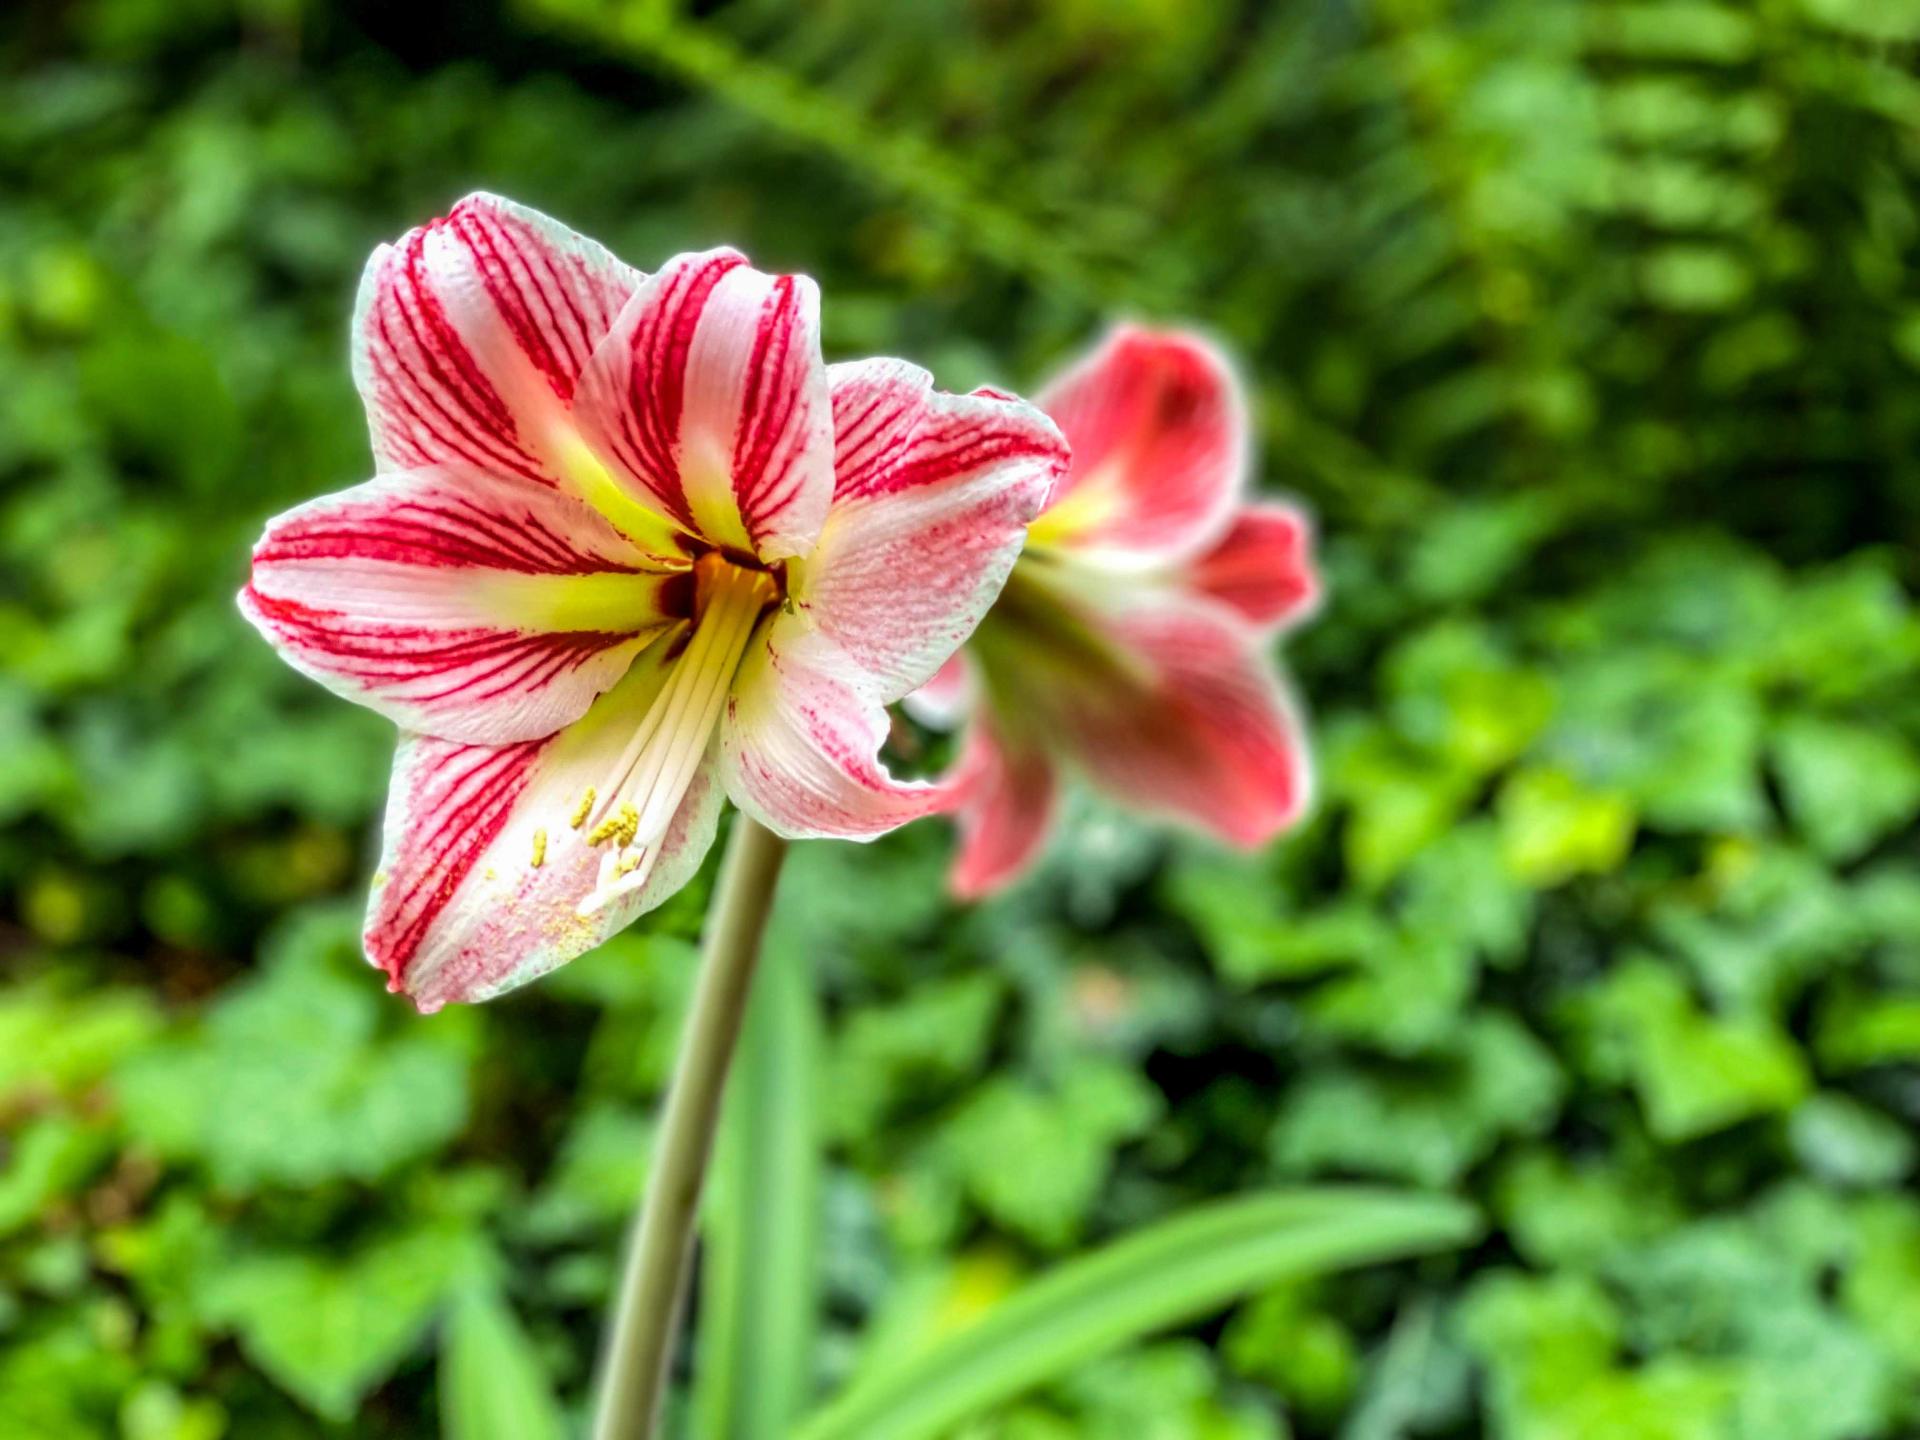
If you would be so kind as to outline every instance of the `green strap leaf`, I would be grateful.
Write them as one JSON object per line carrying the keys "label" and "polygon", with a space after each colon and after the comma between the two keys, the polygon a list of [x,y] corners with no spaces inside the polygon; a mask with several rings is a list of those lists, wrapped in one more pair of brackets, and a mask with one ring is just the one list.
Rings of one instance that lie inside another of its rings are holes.
{"label": "green strap leaf", "polygon": [[743,1037],[729,1085],[706,1221],[692,1432],[708,1440],[778,1440],[787,1434],[808,1394],[817,1306],[814,1240],[817,1231],[819,1180],[819,1020],[804,956],[776,943],[769,946],[746,1016]]}
{"label": "green strap leaf", "polygon": [[466,1286],[452,1303],[443,1331],[439,1378],[444,1440],[563,1440],[567,1432],[563,1415],[547,1384],[542,1365],[509,1307],[492,1286],[478,1283]]}
{"label": "green strap leaf", "polygon": [[1276,1192],[1209,1205],[1144,1229],[1087,1256],[1065,1263],[1019,1290],[968,1329],[918,1350],[860,1380],[798,1428],[795,1440],[923,1440],[1068,1370],[1149,1333],[1196,1319],[1246,1293],[1280,1280],[1457,1246],[1475,1238],[1480,1222],[1472,1207],[1451,1198],[1357,1188],[1333,1187]]}

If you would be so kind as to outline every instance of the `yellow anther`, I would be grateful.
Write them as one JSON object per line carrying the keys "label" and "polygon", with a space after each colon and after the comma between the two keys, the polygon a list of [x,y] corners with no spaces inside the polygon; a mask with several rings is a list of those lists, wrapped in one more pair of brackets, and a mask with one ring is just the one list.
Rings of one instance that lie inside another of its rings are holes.
{"label": "yellow anther", "polygon": [[545,828],[537,828],[533,834],[532,839],[532,853],[531,864],[533,868],[540,868],[544,863],[547,847],[547,832]]}
{"label": "yellow anther", "polygon": [[596,796],[595,786],[588,786],[570,819],[570,827],[577,830],[584,824],[593,806]]}
{"label": "yellow anther", "polygon": [[636,852],[623,855],[614,864],[614,876],[620,876],[627,875],[639,867],[644,857],[644,852]]}
{"label": "yellow anther", "polygon": [[617,812],[603,820],[588,836],[589,845],[597,846],[610,839],[617,839],[619,848],[624,848],[632,843],[637,834],[640,816],[632,803],[623,803]]}

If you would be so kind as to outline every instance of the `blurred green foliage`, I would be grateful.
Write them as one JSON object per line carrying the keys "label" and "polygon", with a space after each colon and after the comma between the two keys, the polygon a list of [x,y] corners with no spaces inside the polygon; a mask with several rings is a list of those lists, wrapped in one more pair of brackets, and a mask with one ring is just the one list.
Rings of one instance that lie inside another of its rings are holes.
{"label": "blurred green foliage", "polygon": [[1920,1429],[1920,831],[1920,283],[1920,10],[1909,0],[1289,0],[1289,4],[967,0],[383,6],[282,0],[83,0],[10,6],[0,28],[0,1056],[0,1433],[12,1438],[542,1434],[548,1384],[576,1408],[686,988],[704,886],[593,958],[485,1010],[415,1019],[358,962],[354,934],[391,736],[283,668],[239,623],[230,599],[263,516],[365,476],[366,448],[343,345],[352,284],[370,247],[483,184],[554,212],[640,263],[724,240],[823,280],[830,351],[913,355],[951,386],[1033,382],[1115,311],[1199,321],[1238,348],[1256,381],[1265,478],[1318,511],[1334,602],[1291,655],[1316,717],[1322,799],[1313,825],[1263,857],[1233,858],[1082,805],[1042,875],[971,912],[939,899],[946,836],[928,824],[869,849],[804,846],[786,882],[772,955],[822,1001],[817,1109],[828,1161],[793,1233],[715,1243],[774,1245],[789,1287],[818,1275],[817,1337],[792,1406],[976,1317],[1029,1276],[1212,1196],[1304,1180],[1367,1179],[1468,1194],[1492,1214],[1488,1238],[1460,1255],[1269,1287],[1226,1314],[1097,1361],[966,1424],[964,1440],[1491,1437],[1495,1440],[1886,1440]]}

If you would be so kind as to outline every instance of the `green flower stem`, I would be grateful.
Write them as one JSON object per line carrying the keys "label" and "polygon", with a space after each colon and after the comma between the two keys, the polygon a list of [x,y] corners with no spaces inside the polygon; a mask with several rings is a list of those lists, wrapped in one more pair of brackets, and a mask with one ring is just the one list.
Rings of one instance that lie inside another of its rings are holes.
{"label": "green flower stem", "polygon": [[631,1235],[617,1309],[602,1362],[593,1440],[650,1440],[656,1429],[683,1297],[696,1216],[729,1066],[739,1034],[750,986],[786,846],[784,841],[743,815],[736,820],[709,917],[698,985],[683,1035],[643,1201]]}

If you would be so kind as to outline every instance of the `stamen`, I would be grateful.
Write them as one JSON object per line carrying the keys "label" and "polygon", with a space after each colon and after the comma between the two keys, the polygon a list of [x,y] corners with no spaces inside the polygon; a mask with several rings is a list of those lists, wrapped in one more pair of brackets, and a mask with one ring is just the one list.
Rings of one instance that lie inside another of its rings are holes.
{"label": "stamen", "polygon": [[532,857],[531,862],[532,868],[539,869],[544,863],[546,854],[548,838],[546,829],[542,827],[535,830],[532,837]]}
{"label": "stamen", "polygon": [[631,803],[623,803],[617,813],[602,821],[587,837],[588,846],[597,846],[610,839],[618,838],[619,843],[616,848],[624,848],[632,844],[638,827],[639,815]]}
{"label": "stamen", "polygon": [[571,828],[578,830],[585,824],[594,803],[596,792],[594,786],[588,786],[570,820]]}
{"label": "stamen", "polygon": [[578,908],[586,917],[645,885],[659,857],[662,842],[699,769],[740,661],[764,609],[776,596],[775,582],[766,573],[737,566],[711,554],[697,567],[702,589],[694,632],[612,770],[611,781],[595,800],[590,790],[582,822],[594,824],[586,839],[591,846],[618,840],[601,859],[598,885]]}

